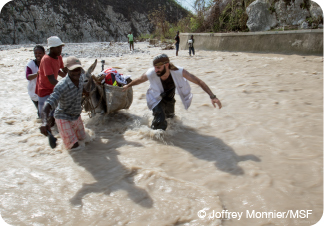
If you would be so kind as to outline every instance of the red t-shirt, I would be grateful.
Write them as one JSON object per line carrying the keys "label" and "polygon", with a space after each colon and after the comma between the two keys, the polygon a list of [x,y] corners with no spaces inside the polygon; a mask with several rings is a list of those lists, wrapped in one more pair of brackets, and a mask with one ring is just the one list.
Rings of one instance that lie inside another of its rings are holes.
{"label": "red t-shirt", "polygon": [[52,93],[55,86],[51,84],[47,76],[55,74],[54,75],[55,79],[57,79],[59,70],[64,67],[62,56],[58,56],[58,59],[55,59],[47,55],[45,55],[42,59],[40,63],[39,71],[39,75],[37,77],[36,87],[35,92],[39,97],[43,97],[51,94]]}

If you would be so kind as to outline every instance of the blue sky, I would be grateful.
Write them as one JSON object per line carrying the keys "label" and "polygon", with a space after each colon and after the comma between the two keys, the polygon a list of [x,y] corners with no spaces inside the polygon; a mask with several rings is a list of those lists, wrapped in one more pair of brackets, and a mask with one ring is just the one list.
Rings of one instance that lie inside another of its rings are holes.
{"label": "blue sky", "polygon": [[[195,0],[177,0],[177,2],[181,4],[181,5],[194,13],[195,13],[195,11],[192,6],[194,5]],[[320,5],[322,9],[323,12],[324,10],[324,0],[311,0],[313,1]]]}
{"label": "blue sky", "polygon": [[194,5],[195,0],[177,0],[181,5],[194,13],[194,10],[192,6]]}

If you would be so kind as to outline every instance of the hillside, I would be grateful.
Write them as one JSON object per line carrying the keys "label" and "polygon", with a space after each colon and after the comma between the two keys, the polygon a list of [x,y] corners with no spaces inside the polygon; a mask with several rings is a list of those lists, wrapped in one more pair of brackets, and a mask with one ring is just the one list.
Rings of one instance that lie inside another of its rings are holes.
{"label": "hillside", "polygon": [[148,16],[152,10],[158,9],[158,6],[167,8],[168,14],[167,18],[169,22],[174,22],[188,15],[188,12],[179,5],[174,0],[153,0],[149,1],[143,0],[121,0],[117,1],[113,0],[80,0],[76,1],[62,0],[17,0],[7,3],[3,8],[0,15],[0,44],[44,43],[49,36],[56,35],[60,37],[64,42],[83,42],[106,41],[126,41],[128,32],[132,31],[135,36],[144,33],[149,33],[153,30],[153,26],[149,21]]}

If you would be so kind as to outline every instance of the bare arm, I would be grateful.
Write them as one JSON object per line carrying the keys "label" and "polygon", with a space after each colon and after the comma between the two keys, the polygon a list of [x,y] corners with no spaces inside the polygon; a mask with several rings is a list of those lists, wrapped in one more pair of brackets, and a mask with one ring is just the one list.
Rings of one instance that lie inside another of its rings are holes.
{"label": "bare arm", "polygon": [[47,77],[50,83],[55,86],[58,82],[58,81],[59,80],[55,79],[54,74],[52,75],[48,75]]}
{"label": "bare arm", "polygon": [[123,87],[123,91],[125,91],[129,88],[133,86],[138,85],[142,83],[147,81],[148,79],[147,75],[144,73],[142,76],[134,80],[128,84]]}
{"label": "bare arm", "polygon": [[[220,110],[222,107],[222,105],[218,98],[216,97],[210,89],[207,84],[197,77],[190,73],[184,69],[183,72],[183,77],[192,82],[198,85],[210,96],[211,100],[212,103],[215,108],[217,106],[215,105],[216,103],[219,107]],[[212,98],[213,97],[215,98]]]}
{"label": "bare arm", "polygon": [[38,71],[37,73],[31,74],[29,74],[27,78],[28,80],[32,80],[38,76]]}
{"label": "bare arm", "polygon": [[66,67],[64,68],[60,70],[59,70],[58,74],[62,77],[65,77],[67,73],[67,68]]}
{"label": "bare arm", "polygon": [[42,116],[41,114],[42,124],[40,128],[41,133],[46,136],[48,135],[47,130],[51,132],[51,129],[49,121],[49,113],[51,112],[52,108],[50,104],[48,103],[46,103],[43,109]]}

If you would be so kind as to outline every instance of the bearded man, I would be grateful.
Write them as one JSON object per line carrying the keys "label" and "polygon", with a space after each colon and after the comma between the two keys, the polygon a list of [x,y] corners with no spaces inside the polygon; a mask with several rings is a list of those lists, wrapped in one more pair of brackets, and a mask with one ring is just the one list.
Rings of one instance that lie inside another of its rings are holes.
{"label": "bearded man", "polygon": [[138,85],[149,80],[150,82],[150,86],[147,92],[146,96],[148,108],[153,111],[154,118],[151,127],[153,129],[160,129],[165,130],[167,127],[167,123],[166,118],[174,118],[174,112],[175,100],[174,98],[176,89],[186,110],[188,109],[191,103],[193,95],[191,92],[191,88],[187,80],[200,86],[209,96],[214,107],[216,108],[216,103],[221,110],[222,105],[220,101],[203,81],[186,70],[184,68],[173,65],[166,54],[160,54],[153,59],[153,68],[150,69],[140,77],[123,87],[124,92],[131,86]]}

